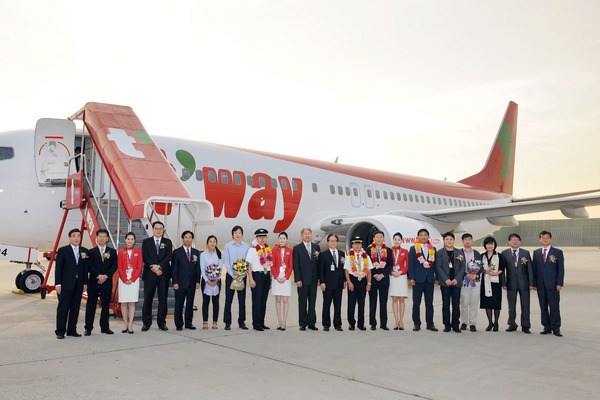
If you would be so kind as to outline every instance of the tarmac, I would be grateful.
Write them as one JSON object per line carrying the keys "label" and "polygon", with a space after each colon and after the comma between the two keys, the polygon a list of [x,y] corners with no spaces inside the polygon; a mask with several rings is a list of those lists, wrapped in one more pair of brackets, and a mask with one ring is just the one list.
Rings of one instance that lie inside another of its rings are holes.
{"label": "tarmac", "polygon": [[[298,331],[297,293],[291,295],[287,331],[276,331],[275,299],[269,296],[266,323],[272,329],[264,332],[242,331],[234,324],[231,331],[224,331],[221,317],[225,298],[222,294],[219,329],[176,331],[172,318],[167,321],[169,331],[161,332],[154,323],[149,332],[140,332],[141,321],[135,320],[135,335],[121,334],[122,322],[111,318],[112,335],[101,334],[97,323],[91,337],[56,339],[54,334],[57,299],[54,292],[41,301],[39,294],[19,295],[11,293],[20,265],[0,261],[0,399],[29,399],[43,397],[70,399],[170,399],[183,397],[209,399],[385,399],[598,399],[600,391],[600,267],[600,250],[596,248],[565,248],[566,270],[565,286],[561,294],[562,338],[538,334],[542,330],[537,295],[533,292],[531,301],[532,333],[505,332],[508,308],[504,297],[499,332],[485,332],[487,321],[484,311],[479,313],[478,332],[412,332],[410,292],[406,301],[405,331],[349,331],[346,319],[346,293],[342,307],[344,332],[324,332],[320,325],[322,295],[317,296],[318,331]],[[434,299],[436,325],[441,328],[441,295],[437,288]],[[83,301],[77,330],[82,334],[85,303]],[[199,310],[194,317],[194,324],[200,327],[202,318]],[[198,290],[195,304],[201,308],[202,297]],[[247,313],[250,317],[251,298],[248,290]],[[233,316],[237,319],[237,301],[234,301]],[[388,306],[392,326],[391,301]]]}

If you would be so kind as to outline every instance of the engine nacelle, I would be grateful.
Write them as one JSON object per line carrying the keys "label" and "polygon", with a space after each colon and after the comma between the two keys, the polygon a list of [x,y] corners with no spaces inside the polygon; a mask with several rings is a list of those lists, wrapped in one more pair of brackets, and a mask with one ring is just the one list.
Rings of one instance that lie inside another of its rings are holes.
{"label": "engine nacelle", "polygon": [[361,237],[365,246],[372,244],[373,233],[378,230],[382,231],[385,236],[385,243],[390,247],[393,243],[393,236],[396,232],[400,232],[403,237],[403,242],[402,247],[408,249],[415,243],[418,230],[424,228],[429,231],[431,243],[437,248],[441,248],[443,244],[440,232],[429,223],[401,216],[385,215],[377,215],[379,216],[366,217],[361,221],[356,223],[351,226],[347,233],[346,240],[346,250],[350,248],[352,238],[357,235]]}

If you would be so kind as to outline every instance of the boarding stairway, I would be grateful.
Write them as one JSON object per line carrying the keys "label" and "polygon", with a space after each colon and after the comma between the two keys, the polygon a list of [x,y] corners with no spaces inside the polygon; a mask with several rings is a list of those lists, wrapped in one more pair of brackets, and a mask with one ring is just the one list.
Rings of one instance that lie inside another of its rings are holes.
{"label": "boarding stairway", "polygon": [[[68,119],[81,122],[82,153],[70,159],[67,181],[67,197],[64,203],[65,212],[41,289],[42,299],[55,288],[48,284],[56,251],[63,235],[64,225],[70,210],[79,209],[81,214],[81,229],[90,239],[90,247],[96,246],[95,233],[100,227],[109,230],[109,245],[118,250],[124,247],[124,235],[131,230],[136,234],[136,246],[141,248],[142,240],[152,234],[152,222],[159,221],[165,225],[165,236],[172,239],[174,248],[180,246],[180,233],[187,229],[196,234],[201,225],[213,224],[213,206],[206,200],[192,198],[161,150],[154,142],[130,107],[95,103],[88,103]],[[117,273],[113,278],[113,298],[110,305],[116,317],[121,315],[118,304]],[[140,284],[140,300],[136,308],[136,317],[140,317],[143,297],[143,280]],[[174,295],[172,287],[169,291],[169,314],[174,311]],[[74,165],[82,166],[80,171],[71,171]],[[156,296],[153,311],[156,316]],[[78,163],[73,162],[79,157]]]}

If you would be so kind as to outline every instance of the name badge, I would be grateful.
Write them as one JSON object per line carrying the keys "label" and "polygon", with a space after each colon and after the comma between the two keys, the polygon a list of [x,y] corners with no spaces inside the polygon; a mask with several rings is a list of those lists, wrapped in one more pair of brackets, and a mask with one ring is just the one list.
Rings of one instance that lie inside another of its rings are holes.
{"label": "name badge", "polygon": [[335,265],[333,262],[330,267],[330,269],[332,272],[335,271]]}
{"label": "name badge", "polygon": [[453,266],[452,262],[449,262],[449,268],[452,269],[453,267]]}

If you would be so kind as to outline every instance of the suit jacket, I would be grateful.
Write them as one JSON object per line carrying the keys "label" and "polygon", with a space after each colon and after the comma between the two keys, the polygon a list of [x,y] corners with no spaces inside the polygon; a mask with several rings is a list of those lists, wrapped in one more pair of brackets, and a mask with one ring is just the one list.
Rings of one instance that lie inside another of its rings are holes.
{"label": "suit jacket", "polygon": [[[448,286],[445,281],[449,278],[450,270],[449,266],[450,260],[446,249],[442,248],[436,252],[435,266],[438,283],[442,286]],[[454,256],[454,261],[453,265],[454,273],[454,279],[456,279],[458,283],[457,287],[462,287],[466,266],[465,257],[463,251],[460,249],[454,248],[453,252]]]}
{"label": "suit jacket", "polygon": [[[143,264],[142,258],[142,253],[140,249],[134,247],[132,250],[131,260],[132,272],[131,281],[135,282],[141,275]],[[127,271],[129,263],[127,250],[128,249],[124,248],[119,251],[118,256],[118,269],[119,277],[122,282],[127,282]]]}
{"label": "suit jacket", "polygon": [[157,254],[155,241],[153,235],[151,237],[144,239],[142,243],[142,252],[144,268],[143,269],[143,280],[153,280],[157,279],[157,275],[151,271],[150,266],[154,264],[160,265],[163,273],[167,279],[171,276],[171,269],[172,243],[170,239],[163,237],[161,239],[159,252]]}
{"label": "suit jacket", "polygon": [[317,284],[318,278],[318,265],[319,247],[315,244],[311,242],[311,254],[310,257],[305,246],[304,241],[293,247],[293,265],[295,280],[295,282],[302,281],[303,285]]}
{"label": "suit jacket", "polygon": [[[436,278],[436,274],[435,263],[428,268],[426,268],[418,261],[415,248],[412,246],[409,251],[409,265],[408,280],[415,280],[416,283],[434,283]],[[427,251],[426,249],[423,251]]]}
{"label": "suit jacket", "polygon": [[512,291],[519,290],[529,290],[529,286],[534,286],[533,270],[531,257],[529,251],[528,251],[520,247],[517,254],[517,266],[515,267],[513,260],[513,250],[509,248],[500,253],[504,258],[506,266],[506,283],[507,289]]}
{"label": "suit jacket", "polygon": [[200,253],[197,249],[193,248],[190,249],[190,260],[188,261],[184,247],[182,246],[173,251],[172,257],[172,269],[173,273],[172,280],[172,284],[179,284],[180,288],[183,289],[187,288],[192,285],[199,284],[201,280],[200,259]]}
{"label": "suit jacket", "polygon": [[534,251],[533,262],[533,270],[535,278],[535,284],[534,286],[538,288],[545,287],[549,289],[555,289],[557,285],[564,286],[564,259],[563,252],[559,249],[551,246],[547,255],[546,262],[543,261],[543,254],[542,247]]}
{"label": "suit jacket", "polygon": [[[328,249],[320,253],[319,258],[319,270],[320,282],[326,284],[326,290],[343,289],[345,278],[344,266],[345,254],[343,251],[337,250],[337,263],[334,262],[334,259],[330,249]],[[334,265],[334,271],[330,270],[332,265]]]}
{"label": "suit jacket", "polygon": [[55,277],[55,285],[61,285],[62,290],[72,290],[76,288],[82,288],[84,284],[88,283],[89,252],[86,248],[79,246],[79,260],[77,263],[71,244],[58,249],[56,254]]}
{"label": "suit jacket", "polygon": [[285,246],[284,257],[282,260],[281,256],[281,247],[279,245],[272,247],[272,254],[273,262],[271,268],[271,273],[273,278],[275,279],[279,276],[282,263],[284,263],[286,267],[285,270],[285,280],[290,279],[291,275],[293,271],[293,256],[292,258],[293,249]]}
{"label": "suit jacket", "polygon": [[[117,270],[118,263],[116,250],[107,246],[105,248],[105,253],[104,258],[101,257],[100,248],[97,246],[89,250],[90,261],[89,266],[89,287],[99,289],[101,288],[106,289],[112,288],[112,279],[113,275]],[[97,279],[98,275],[107,275],[107,278],[102,285],[99,284]]]}
{"label": "suit jacket", "polygon": [[[392,248],[386,246],[386,257],[385,264],[384,268],[376,268],[375,264],[378,260],[377,252],[373,253],[371,245],[369,245],[365,250],[370,258],[374,266],[373,270],[371,270],[372,275],[383,274],[383,278],[381,281],[377,281],[373,276],[372,281],[372,285],[389,285],[389,275],[392,270],[394,262],[393,257],[393,253]],[[383,247],[382,250],[382,254],[381,258],[383,258]]]}

